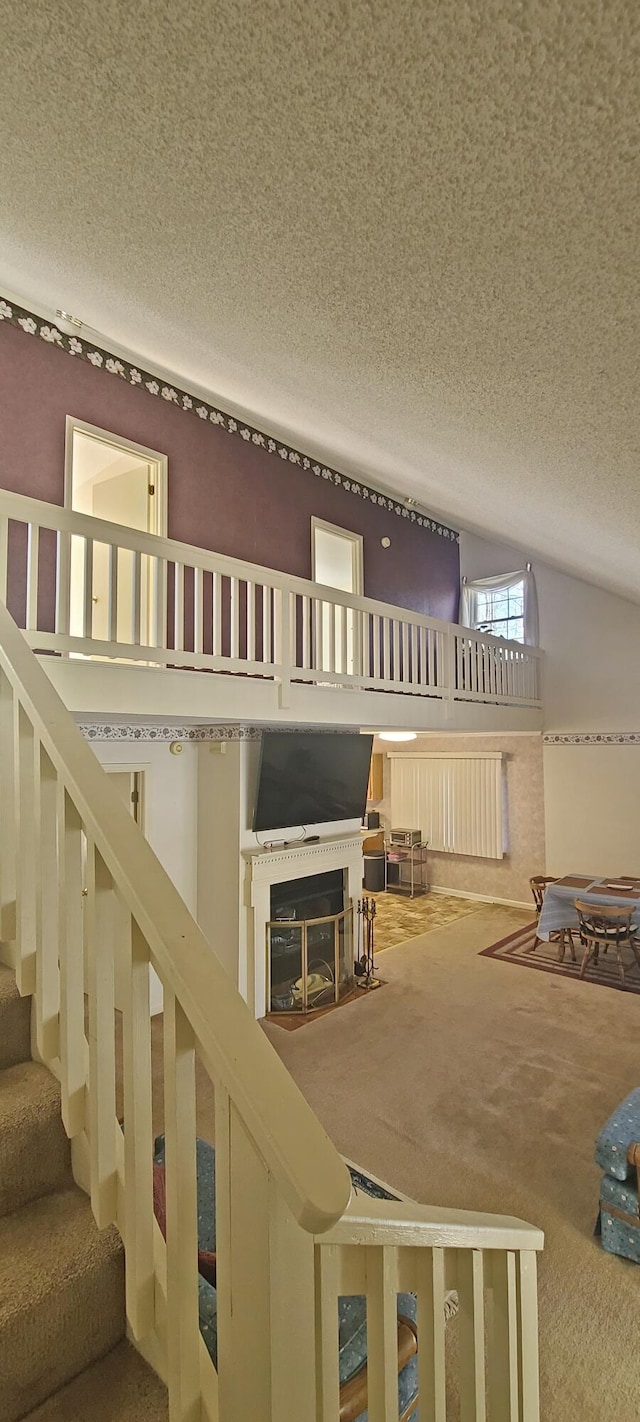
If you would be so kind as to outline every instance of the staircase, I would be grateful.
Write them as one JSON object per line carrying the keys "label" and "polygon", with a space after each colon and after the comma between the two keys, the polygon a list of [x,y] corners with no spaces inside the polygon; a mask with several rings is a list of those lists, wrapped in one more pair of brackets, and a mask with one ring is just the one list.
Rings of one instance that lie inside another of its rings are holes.
{"label": "staircase", "polygon": [[62,1123],[59,1085],[47,1068],[30,1060],[30,998],[19,998],[12,971],[0,966],[0,1417],[2,1421],[69,1422],[91,1417],[92,1422],[165,1422],[168,1412],[165,1388],[125,1340],[124,1251],[116,1229],[97,1230],[86,1195],[74,1185],[71,1169],[70,1146]]}
{"label": "staircase", "polygon": [[[27,1417],[43,1422],[139,1422],[167,1416],[163,1387],[140,1358],[167,1384],[170,1422],[337,1422],[340,1410],[339,1300],[366,1300],[368,1422],[398,1422],[398,1294],[415,1298],[420,1417],[441,1422],[539,1422],[536,1259],[544,1238],[537,1228],[517,1219],[353,1194],[349,1170],[299,1091],[98,763],[0,598],[0,964],[0,1034],[0,1422]],[[215,1095],[216,1348],[209,1351],[201,1310],[196,1162],[196,1064]],[[166,1234],[157,1227],[153,1195],[153,1111],[161,1113],[165,1142]],[[152,967],[164,988],[163,1047],[159,1079],[152,1067],[149,982]],[[116,1114],[115,1008],[121,1016],[124,1131]],[[445,1347],[446,1299],[453,1289],[459,1301],[451,1347]]]}

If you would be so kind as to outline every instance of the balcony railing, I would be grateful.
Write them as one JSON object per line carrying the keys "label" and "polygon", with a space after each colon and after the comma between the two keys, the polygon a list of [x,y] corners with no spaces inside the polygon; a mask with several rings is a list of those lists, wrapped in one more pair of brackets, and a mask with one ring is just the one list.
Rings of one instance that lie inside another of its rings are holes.
{"label": "balcony railing", "polygon": [[130,661],[134,663],[249,675],[278,681],[285,706],[291,681],[459,701],[539,708],[542,704],[540,650],[295,577],[0,490],[0,592],[34,650]]}

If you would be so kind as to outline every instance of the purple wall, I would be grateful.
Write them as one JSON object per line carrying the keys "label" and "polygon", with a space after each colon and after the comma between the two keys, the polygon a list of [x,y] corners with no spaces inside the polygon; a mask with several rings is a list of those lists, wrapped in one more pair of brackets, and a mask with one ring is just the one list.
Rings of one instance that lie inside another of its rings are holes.
{"label": "purple wall", "polygon": [[[54,503],[63,502],[65,423],[67,414],[167,454],[169,472],[169,537],[306,578],[311,576],[310,518],[314,515],[363,535],[365,592],[370,597],[451,621],[457,620],[459,592],[459,543],[420,527],[193,415],[4,322],[0,324],[0,486]],[[392,546],[383,550],[380,539],[389,536]]]}

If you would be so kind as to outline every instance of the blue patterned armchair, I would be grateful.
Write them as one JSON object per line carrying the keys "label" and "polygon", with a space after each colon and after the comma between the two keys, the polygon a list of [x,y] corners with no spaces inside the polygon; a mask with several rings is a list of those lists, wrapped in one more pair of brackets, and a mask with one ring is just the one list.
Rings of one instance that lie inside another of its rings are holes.
{"label": "blue patterned armchair", "polygon": [[640,1264],[640,1211],[638,1177],[640,1162],[640,1087],[631,1092],[615,1110],[597,1137],[595,1153],[596,1162],[604,1171],[600,1186],[599,1227],[603,1249]]}

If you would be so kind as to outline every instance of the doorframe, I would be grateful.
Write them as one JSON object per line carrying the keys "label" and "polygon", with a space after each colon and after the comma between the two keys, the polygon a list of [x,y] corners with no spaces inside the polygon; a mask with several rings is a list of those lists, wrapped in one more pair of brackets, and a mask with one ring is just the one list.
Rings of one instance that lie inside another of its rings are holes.
{"label": "doorframe", "polygon": [[354,532],[341,526],[333,524],[316,516],[311,516],[311,544],[312,580],[316,583],[316,545],[315,534],[318,529],[331,533],[351,542],[352,546],[352,562],[353,580],[355,584],[353,595],[364,596],[364,542],[363,535]]}
{"label": "doorframe", "polygon": [[102,767],[106,774],[128,774],[131,779],[134,791],[137,792],[138,798],[134,805],[136,813],[131,816],[145,837],[146,803],[146,793],[147,789],[146,782],[147,773],[151,767],[150,762],[138,762],[134,763],[128,762],[101,762]]}
{"label": "doorframe", "polygon": [[111,447],[116,451],[125,450],[156,465],[155,493],[150,503],[154,526],[147,531],[166,539],[168,524],[168,456],[162,453],[67,414],[65,421],[64,500],[64,507],[72,510],[73,480],[73,436],[76,431]]}

